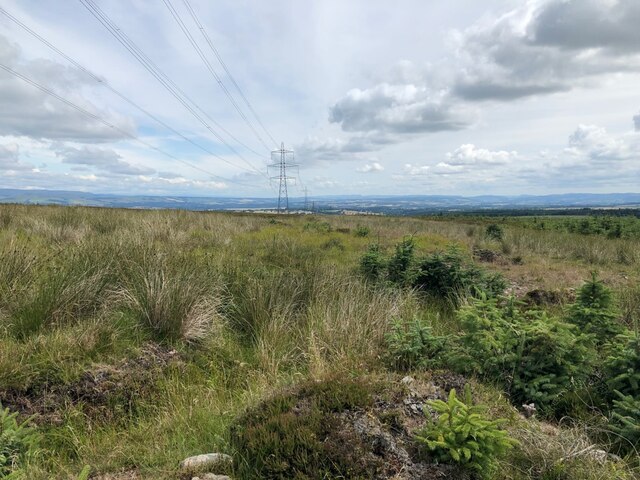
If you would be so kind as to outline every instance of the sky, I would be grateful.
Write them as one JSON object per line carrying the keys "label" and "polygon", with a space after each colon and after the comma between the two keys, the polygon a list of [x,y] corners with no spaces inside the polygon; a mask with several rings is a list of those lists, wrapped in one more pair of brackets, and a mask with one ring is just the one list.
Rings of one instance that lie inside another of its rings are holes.
{"label": "sky", "polygon": [[[407,194],[504,195],[585,192],[640,192],[640,0],[627,0],[357,0],[0,0],[0,188],[72,190],[99,193],[207,196],[277,196],[277,169],[267,166],[280,157],[271,153],[283,144],[294,153],[289,192],[298,197],[306,186],[310,195],[388,195]],[[157,69],[154,77],[90,11],[92,1],[111,24]]]}

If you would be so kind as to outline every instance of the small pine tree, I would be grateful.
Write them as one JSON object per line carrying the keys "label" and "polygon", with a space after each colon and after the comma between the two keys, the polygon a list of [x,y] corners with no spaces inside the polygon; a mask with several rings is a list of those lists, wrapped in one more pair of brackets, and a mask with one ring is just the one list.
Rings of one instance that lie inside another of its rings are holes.
{"label": "small pine tree", "polygon": [[576,301],[571,307],[570,312],[569,321],[579,327],[583,333],[591,335],[597,345],[603,345],[608,339],[622,332],[622,326],[617,320],[617,315],[613,305],[613,299],[611,290],[600,280],[597,278],[597,274],[594,272],[591,279],[586,282],[579,290]]}
{"label": "small pine tree", "polygon": [[518,344],[517,336],[511,334],[513,318],[507,318],[503,311],[498,305],[497,299],[482,297],[478,299],[471,299],[469,304],[459,309],[456,316],[463,333],[459,336],[459,345],[451,354],[450,361],[457,370],[463,373],[480,375],[485,377],[506,379],[513,369],[514,353]]}
{"label": "small pine tree", "polygon": [[31,427],[27,426],[27,421],[22,423],[18,422],[16,412],[11,413],[8,408],[3,408],[0,404],[0,478],[8,476],[17,471],[24,466],[28,459],[36,454],[39,440],[39,436],[35,430]]}
{"label": "small pine tree", "polygon": [[610,427],[612,431],[616,436],[615,442],[622,453],[637,453],[640,448],[640,398],[635,398],[629,395],[626,396],[619,392],[615,392],[619,399],[613,401],[613,407],[610,420]]}
{"label": "small pine tree", "polygon": [[401,286],[407,285],[411,280],[411,272],[413,265],[415,244],[413,238],[410,237],[406,238],[395,246],[395,253],[390,259],[388,265],[388,276],[390,281]]}
{"label": "small pine tree", "polygon": [[563,322],[538,311],[531,311],[524,315],[515,306],[513,301],[501,307],[495,299],[480,298],[460,309],[457,317],[463,332],[459,338],[459,345],[450,356],[451,363],[460,372],[474,374],[503,383],[515,404],[534,402],[542,411],[553,412],[554,405],[569,391],[584,384],[591,371],[593,362],[592,352],[586,345],[588,337],[579,334],[575,326]]}
{"label": "small pine tree", "polygon": [[588,338],[576,331],[574,326],[548,316],[547,313],[531,311],[519,324],[517,333],[519,344],[515,359],[511,395],[516,404],[534,402],[542,411],[553,412],[566,394],[585,385],[592,370],[594,359],[592,350],[588,348]]}
{"label": "small pine tree", "polygon": [[618,391],[622,394],[631,396],[640,399],[640,335],[633,333],[628,333],[617,336],[616,341],[604,363],[604,372],[607,386],[610,392]]}
{"label": "small pine tree", "polygon": [[389,361],[395,369],[403,371],[418,368],[436,368],[441,366],[443,354],[447,348],[447,337],[435,336],[432,331],[431,327],[423,322],[419,318],[415,318],[409,322],[396,322],[393,326],[391,331],[386,337]]}
{"label": "small pine tree", "polygon": [[504,232],[503,231],[502,227],[496,224],[491,224],[486,227],[486,228],[485,232],[486,236],[492,239],[497,240],[502,240]]}
{"label": "small pine tree", "polygon": [[360,271],[367,279],[374,282],[379,280],[383,277],[386,267],[386,261],[382,253],[378,244],[371,244],[360,260]]}
{"label": "small pine tree", "polygon": [[447,463],[456,463],[476,471],[483,478],[490,478],[496,469],[498,459],[517,443],[514,439],[510,438],[507,432],[499,427],[505,420],[488,420],[485,415],[485,407],[472,404],[470,391],[467,385],[465,392],[465,403],[457,398],[455,388],[450,391],[447,402],[440,400],[429,401],[427,405],[438,414],[437,420],[430,422],[417,433],[416,438],[419,445],[428,449],[437,460]]}

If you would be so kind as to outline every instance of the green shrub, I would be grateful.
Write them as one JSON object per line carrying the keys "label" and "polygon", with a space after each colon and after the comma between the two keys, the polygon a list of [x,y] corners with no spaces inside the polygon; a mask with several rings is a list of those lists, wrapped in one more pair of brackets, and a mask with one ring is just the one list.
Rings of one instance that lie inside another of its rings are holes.
{"label": "green shrub", "polygon": [[9,409],[3,409],[0,404],[0,478],[7,476],[16,471],[24,467],[27,461],[36,454],[39,441],[39,434],[32,428],[27,425],[27,421],[20,423],[17,420],[17,413],[10,413]]}
{"label": "green shrub", "polygon": [[603,282],[597,278],[597,276],[594,272],[591,279],[586,282],[580,289],[575,302],[570,309],[569,321],[579,327],[581,331],[592,336],[596,344],[601,345],[609,339],[622,331],[622,327],[617,319],[617,315],[613,307],[613,298],[611,290],[605,286]]}
{"label": "green shrub", "polygon": [[366,226],[362,225],[357,225],[356,230],[355,228],[354,235],[357,237],[365,237],[369,236],[370,232],[370,228]]}
{"label": "green shrub", "polygon": [[398,370],[409,370],[419,368],[435,368],[441,366],[442,359],[447,349],[447,337],[434,336],[430,326],[422,322],[417,317],[408,322],[395,322],[390,333],[386,337],[388,355],[391,365]]}
{"label": "green shrub", "polygon": [[336,414],[348,409],[361,408],[371,405],[373,399],[372,394],[378,386],[361,379],[345,379],[331,378],[320,382],[308,382],[289,392],[281,394],[263,402],[237,419],[231,427],[231,443],[236,452],[237,476],[242,479],[264,478],[275,479],[292,479],[349,478],[358,479],[373,478],[376,465],[365,457],[356,438],[341,438],[342,425]]}
{"label": "green shrub", "polygon": [[606,360],[603,368],[607,386],[610,392],[617,391],[624,395],[629,395],[640,400],[640,336],[634,333],[628,333],[623,335],[619,335]]}
{"label": "green shrub", "polygon": [[436,412],[437,419],[431,421],[416,434],[416,439],[419,445],[432,453],[438,461],[459,464],[476,471],[482,478],[490,478],[496,469],[498,459],[518,442],[511,439],[506,431],[498,428],[505,420],[490,420],[486,418],[485,407],[472,404],[470,390],[466,388],[465,403],[457,398],[455,389],[451,389],[447,402],[440,400],[433,400],[428,402],[428,406]]}
{"label": "green shrub", "polygon": [[341,240],[338,238],[331,238],[325,242],[322,246],[323,249],[330,249],[335,248],[339,250],[344,251],[345,247]]}
{"label": "green shrub", "polygon": [[388,263],[388,277],[390,281],[400,286],[409,285],[411,281],[414,258],[415,243],[411,237],[406,238],[395,246],[395,251]]}
{"label": "green shrub", "polygon": [[575,327],[538,311],[531,311],[524,315],[511,303],[500,307],[495,299],[475,299],[467,306],[461,308],[457,315],[463,331],[459,339],[459,347],[452,353],[451,361],[457,370],[467,373],[478,374],[485,378],[503,383],[515,404],[534,402],[539,409],[551,413],[564,394],[584,385],[591,370],[593,356],[587,344],[587,337],[579,334]]}
{"label": "green shrub", "polygon": [[511,378],[518,341],[517,334],[513,331],[516,327],[512,319],[508,319],[503,309],[499,307],[497,299],[493,298],[470,299],[469,304],[460,308],[456,315],[457,320],[462,330],[458,340],[457,348],[453,350],[450,359],[451,363],[458,371],[505,380]]}
{"label": "green shrub", "polygon": [[491,224],[486,227],[485,234],[488,237],[495,240],[502,240],[503,238],[504,233],[502,227],[496,224]]}
{"label": "green shrub", "polygon": [[637,453],[640,448],[640,398],[635,398],[629,395],[624,395],[619,392],[615,392],[619,399],[613,401],[613,408],[611,412],[610,425],[611,430],[615,435],[615,443],[623,453]]}
{"label": "green shrub", "polygon": [[319,222],[316,220],[310,221],[312,222],[307,222],[303,227],[303,231],[314,231],[318,233],[328,233],[332,231],[332,227],[330,223],[326,222]]}
{"label": "green shrub", "polygon": [[386,268],[386,261],[382,253],[378,244],[371,244],[360,260],[360,270],[364,277],[371,281],[378,281],[384,276]]}
{"label": "green shrub", "polygon": [[506,283],[503,277],[498,273],[491,273],[470,262],[466,262],[460,253],[455,249],[451,249],[444,253],[435,253],[422,258],[418,263],[417,272],[413,281],[413,286],[419,290],[437,296],[449,299],[455,304],[459,303],[459,299],[468,295],[477,297],[482,295],[493,297],[500,295],[506,289]]}
{"label": "green shrub", "polygon": [[578,332],[573,326],[548,316],[542,312],[533,312],[518,324],[517,338],[519,345],[515,359],[513,381],[510,391],[512,398],[516,404],[534,402],[541,412],[553,413],[561,407],[565,396],[570,392],[583,388],[590,374],[594,358],[586,337]]}

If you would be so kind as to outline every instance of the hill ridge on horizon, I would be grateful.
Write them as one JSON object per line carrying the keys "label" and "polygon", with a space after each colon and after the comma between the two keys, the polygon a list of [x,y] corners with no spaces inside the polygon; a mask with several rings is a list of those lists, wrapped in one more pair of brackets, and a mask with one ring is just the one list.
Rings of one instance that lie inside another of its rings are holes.
{"label": "hill ridge on horizon", "polygon": [[[501,209],[619,207],[635,208],[640,206],[640,193],[563,193],[539,195],[528,194],[516,195],[479,195],[473,196],[451,195],[315,195],[308,198],[308,209],[313,205],[316,210],[327,211],[349,210],[380,213],[397,213],[482,210]],[[63,205],[123,208],[207,210],[270,210],[275,208],[277,201],[272,197],[245,197],[241,196],[209,197],[166,195],[132,195],[83,192],[79,191],[0,189],[0,203]],[[304,198],[292,196],[289,201],[292,210],[304,209]]]}

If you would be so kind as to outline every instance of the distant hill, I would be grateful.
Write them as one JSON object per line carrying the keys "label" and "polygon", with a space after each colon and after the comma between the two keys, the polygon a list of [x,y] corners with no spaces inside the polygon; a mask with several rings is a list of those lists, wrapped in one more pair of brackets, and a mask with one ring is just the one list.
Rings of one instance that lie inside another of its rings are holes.
{"label": "distant hill", "polygon": [[[615,193],[611,194],[567,193],[568,194],[503,196],[499,195],[466,196],[452,195],[391,195],[369,196],[352,195],[332,196],[315,196],[309,198],[309,209],[313,205],[317,211],[338,212],[342,210],[399,214],[491,210],[602,207],[632,208],[640,206],[640,193]],[[270,210],[276,208],[276,200],[272,198],[244,197],[201,197],[95,194],[83,192],[46,190],[0,189],[0,203],[71,205],[123,208],[208,210]],[[305,206],[303,198],[290,198],[290,209],[301,209]]]}

